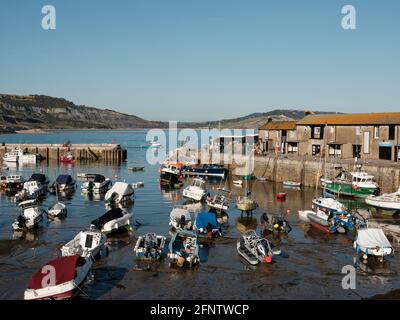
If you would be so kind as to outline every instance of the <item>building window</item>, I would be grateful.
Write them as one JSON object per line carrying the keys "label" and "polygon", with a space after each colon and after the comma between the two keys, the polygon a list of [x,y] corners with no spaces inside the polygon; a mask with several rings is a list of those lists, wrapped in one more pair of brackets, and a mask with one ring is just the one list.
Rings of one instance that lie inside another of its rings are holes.
{"label": "building window", "polygon": [[319,145],[312,145],[312,155],[314,156],[319,155],[321,150],[321,146]]}
{"label": "building window", "polygon": [[329,155],[330,157],[341,158],[341,145],[337,144],[330,144],[329,147]]}
{"label": "building window", "polygon": [[358,158],[358,160],[361,156],[361,145],[353,145],[353,158]]}
{"label": "building window", "polygon": [[393,125],[389,125],[389,135],[388,139],[391,140],[395,140],[395,126]]}
{"label": "building window", "polygon": [[298,143],[292,142],[288,142],[287,151],[288,153],[292,153],[293,154],[298,152]]}
{"label": "building window", "polygon": [[357,127],[356,128],[356,135],[361,135],[362,134],[362,130],[361,126]]}
{"label": "building window", "polygon": [[364,139],[363,144],[364,154],[369,154],[370,150],[370,133],[371,132],[367,131],[365,132],[364,133]]}
{"label": "building window", "polygon": [[379,135],[380,131],[379,133],[380,129],[379,131],[380,127],[378,126],[374,126],[374,137],[375,139],[379,139]]}
{"label": "building window", "polygon": [[311,139],[323,139],[323,128],[319,126],[317,127],[312,127],[311,134]]}
{"label": "building window", "polygon": [[392,147],[379,147],[379,159],[384,160],[391,160],[392,156]]}

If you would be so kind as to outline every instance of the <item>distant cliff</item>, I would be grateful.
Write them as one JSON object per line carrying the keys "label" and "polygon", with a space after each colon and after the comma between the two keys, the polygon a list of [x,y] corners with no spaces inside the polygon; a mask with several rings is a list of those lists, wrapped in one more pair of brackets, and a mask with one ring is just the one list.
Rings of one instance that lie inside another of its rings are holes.
{"label": "distant cliff", "polygon": [[101,109],[80,105],[76,105],[68,100],[41,95],[21,96],[0,94],[0,130],[5,132],[14,130],[27,129],[47,129],[90,128],[103,129],[126,128],[143,128],[166,127],[168,123],[156,121],[149,121],[133,115],[129,115],[106,109]]}
{"label": "distant cliff", "polygon": [[[6,94],[0,94],[0,133],[11,133],[19,130],[42,129],[116,129],[157,128],[167,128],[169,123],[160,121],[149,121],[136,116],[122,113],[107,109],[102,109],[80,105],[76,105],[72,102],[62,98],[56,98],[43,95],[36,95],[22,96]],[[182,122],[178,123],[179,127],[204,128],[204,127],[213,128],[242,128],[257,129],[268,121],[269,117],[273,120],[298,120],[305,116],[305,110],[286,110],[278,109],[262,113],[254,113],[247,116],[231,119],[227,119],[219,121],[199,122]]]}

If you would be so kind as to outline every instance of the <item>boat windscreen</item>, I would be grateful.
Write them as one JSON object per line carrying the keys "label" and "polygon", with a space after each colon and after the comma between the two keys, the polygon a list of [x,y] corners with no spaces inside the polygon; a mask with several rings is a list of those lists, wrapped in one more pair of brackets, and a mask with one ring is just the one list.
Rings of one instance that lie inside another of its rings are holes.
{"label": "boat windscreen", "polygon": [[72,182],[72,177],[69,175],[59,175],[56,180],[57,183],[60,184],[68,184]]}
{"label": "boat windscreen", "polygon": [[96,226],[94,227],[100,230],[107,222],[123,217],[123,213],[122,209],[118,208],[112,208],[112,209],[108,211],[103,215],[97,219],[93,220],[91,223],[91,225]]}
{"label": "boat windscreen", "polygon": [[105,181],[105,177],[102,175],[96,175],[93,181],[96,182],[103,182]]}
{"label": "boat windscreen", "polygon": [[33,173],[28,181],[36,181],[43,184],[45,181],[46,183],[46,176],[43,174],[34,173],[34,175]]}

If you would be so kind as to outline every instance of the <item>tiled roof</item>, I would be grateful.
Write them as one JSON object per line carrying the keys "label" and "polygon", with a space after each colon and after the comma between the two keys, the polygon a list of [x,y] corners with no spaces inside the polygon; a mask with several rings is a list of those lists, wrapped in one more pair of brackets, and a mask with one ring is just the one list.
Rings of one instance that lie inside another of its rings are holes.
{"label": "tiled roof", "polygon": [[321,115],[310,115],[305,117],[297,122],[297,125],[358,125],[381,125],[396,124],[400,125],[400,112],[390,112],[386,113],[376,113],[354,114],[343,114]]}
{"label": "tiled roof", "polygon": [[273,122],[269,122],[260,127],[259,130],[295,130],[296,128],[296,121],[271,121]]}

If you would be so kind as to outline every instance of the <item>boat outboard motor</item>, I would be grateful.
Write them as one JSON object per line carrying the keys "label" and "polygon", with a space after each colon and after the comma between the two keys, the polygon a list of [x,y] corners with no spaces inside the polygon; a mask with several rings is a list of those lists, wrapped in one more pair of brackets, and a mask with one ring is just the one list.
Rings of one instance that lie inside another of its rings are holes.
{"label": "boat outboard motor", "polygon": [[17,219],[18,225],[18,227],[22,228],[26,227],[26,219],[23,215],[19,215]]}
{"label": "boat outboard motor", "polygon": [[183,229],[186,223],[186,219],[184,215],[181,215],[179,223],[179,227]]}
{"label": "boat outboard motor", "polygon": [[89,191],[93,191],[94,183],[93,181],[89,181],[88,184],[88,189]]}

